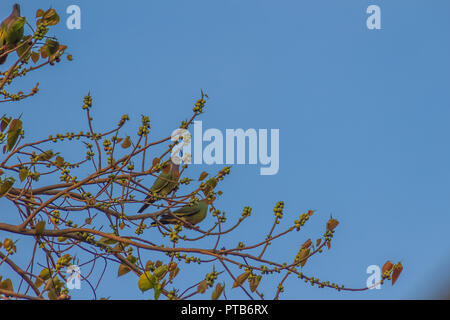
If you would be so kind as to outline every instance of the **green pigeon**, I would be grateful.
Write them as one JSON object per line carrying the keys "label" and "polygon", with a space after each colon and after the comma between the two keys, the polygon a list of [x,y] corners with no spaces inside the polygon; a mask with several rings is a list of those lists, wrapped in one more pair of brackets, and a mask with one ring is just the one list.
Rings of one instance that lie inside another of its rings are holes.
{"label": "green pigeon", "polygon": [[[144,203],[137,213],[141,213],[153,203],[162,197],[166,197],[173,190],[174,190],[178,183],[179,175],[180,177],[179,170],[179,165],[172,162],[170,162],[168,166],[163,169],[161,173],[155,181],[153,185],[150,189],[149,195],[145,198]],[[157,193],[158,197],[154,197],[153,193]]]}
{"label": "green pigeon", "polygon": [[[172,214],[177,216],[177,217],[182,219],[193,225],[197,224],[204,220],[207,214],[209,204],[212,202],[206,199],[198,201],[197,205],[190,206],[192,205],[186,205],[172,212]],[[162,224],[178,224],[183,222],[181,222],[170,214],[165,214],[160,217],[159,222]],[[157,225],[157,223],[153,221],[152,225]]]}
{"label": "green pigeon", "polygon": [[20,16],[20,4],[14,4],[12,12],[0,25],[0,65],[5,63],[8,54],[3,55],[3,53],[12,49],[16,47],[19,42],[22,38],[24,33],[25,18]]}

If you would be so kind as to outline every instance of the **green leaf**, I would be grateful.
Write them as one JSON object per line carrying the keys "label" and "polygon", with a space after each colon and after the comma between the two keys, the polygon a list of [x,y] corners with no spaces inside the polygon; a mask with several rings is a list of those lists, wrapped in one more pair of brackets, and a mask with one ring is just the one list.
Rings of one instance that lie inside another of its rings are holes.
{"label": "green leaf", "polygon": [[16,143],[19,137],[22,130],[22,121],[19,119],[15,119],[11,121],[8,132],[6,149],[7,151],[11,151]]}
{"label": "green leaf", "polygon": [[168,269],[168,267],[167,265],[163,265],[157,268],[156,269],[153,273],[153,275],[159,279],[160,279],[164,276]]}
{"label": "green leaf", "polygon": [[[23,55],[22,61],[24,61],[28,62],[28,59],[29,61],[31,55],[31,51],[29,51],[30,46],[31,47],[28,43],[31,37],[32,36],[28,36],[24,37],[22,42],[19,43],[16,52],[19,58]],[[26,51],[27,53],[28,54],[24,55]]]}
{"label": "green leaf", "polygon": [[63,167],[64,163],[65,162],[63,157],[59,156],[57,156],[55,160],[55,164],[59,167]]}
{"label": "green leaf", "polygon": [[41,47],[41,56],[43,51],[45,52],[45,56],[42,56],[43,58],[50,57],[57,53],[60,45],[59,46],[59,42],[54,40],[50,38],[47,38],[45,45]]}
{"label": "green leaf", "polygon": [[35,285],[38,289],[44,282],[44,280],[42,278],[38,277],[37,277],[35,281]]}
{"label": "green leaf", "polygon": [[0,129],[2,133],[5,130],[9,124],[11,120],[11,118],[5,118],[4,115],[1,119]]}
{"label": "green leaf", "polygon": [[54,157],[56,155],[52,150],[48,150],[38,155],[37,160],[43,161],[47,161]]}
{"label": "green leaf", "polygon": [[157,283],[154,288],[154,299],[157,300],[159,299],[162,289],[162,287],[160,283]]}
{"label": "green leaf", "polygon": [[14,291],[13,288],[12,282],[11,279],[7,279],[0,282],[0,289],[2,289],[10,291]]}
{"label": "green leaf", "polygon": [[48,296],[49,300],[57,300],[57,296],[55,291],[54,289],[50,289],[48,292]]}
{"label": "green leaf", "polygon": [[9,177],[4,180],[2,182],[0,178],[1,183],[0,188],[0,198],[4,196],[4,195],[8,193],[8,192],[12,187],[15,182],[15,179],[11,177]]}
{"label": "green leaf", "polygon": [[[115,244],[119,241],[112,239],[111,239],[107,237],[103,237],[98,241],[104,244],[109,245]],[[113,235],[115,234],[110,234]]]}
{"label": "green leaf", "polygon": [[19,119],[13,119],[10,123],[10,129],[8,129],[12,131],[21,130],[22,128],[22,121]]}
{"label": "green leaf", "polygon": [[29,172],[28,168],[24,167],[19,170],[19,177],[21,182],[22,182],[28,177],[29,173]]}
{"label": "green leaf", "polygon": [[42,220],[38,222],[35,227],[35,231],[37,235],[42,234],[45,229],[45,225],[46,225],[45,221]]}
{"label": "green leaf", "polygon": [[46,268],[45,268],[40,272],[39,277],[42,278],[44,280],[48,280],[50,278],[51,272],[50,274],[50,269]]}
{"label": "green leaf", "polygon": [[141,275],[139,279],[138,284],[139,289],[143,292],[147,291],[150,289],[154,288],[154,287],[157,282],[156,277],[153,275],[152,275],[150,271],[147,271]]}

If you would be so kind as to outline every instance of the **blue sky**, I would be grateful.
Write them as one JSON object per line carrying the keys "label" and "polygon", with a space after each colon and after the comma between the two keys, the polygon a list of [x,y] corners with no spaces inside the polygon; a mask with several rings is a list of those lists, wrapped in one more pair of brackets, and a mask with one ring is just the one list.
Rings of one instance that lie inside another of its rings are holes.
{"label": "blue sky", "polygon": [[[284,226],[310,208],[318,211],[304,232],[273,245],[269,256],[283,260],[292,257],[306,239],[320,236],[331,213],[340,222],[331,249],[307,262],[304,269],[306,274],[354,287],[365,287],[367,266],[387,261],[402,261],[404,270],[396,285],[359,293],[346,293],[314,288],[294,278],[286,283],[283,299],[411,299],[432,297],[446,286],[450,261],[447,232],[450,221],[450,157],[448,120],[450,115],[450,44],[446,37],[450,27],[448,16],[450,4],[447,0],[347,1],[228,0],[158,1],[20,1],[24,16],[31,17],[38,8],[56,7],[63,20],[53,31],[68,47],[75,60],[36,72],[19,83],[26,87],[39,80],[41,91],[37,96],[17,104],[2,105],[4,112],[13,115],[21,114],[29,137],[46,137],[52,133],[80,128],[85,125],[80,106],[83,96],[90,90],[94,100],[93,114],[97,128],[110,128],[126,112],[136,123],[141,114],[148,114],[152,122],[152,135],[155,139],[165,137],[191,114],[191,106],[203,88],[210,97],[202,119],[204,129],[251,128],[280,129],[280,169],[277,175],[261,176],[257,165],[236,165],[221,187],[225,194],[217,203],[230,217],[238,216],[246,204],[253,208],[252,218],[240,229],[245,243],[252,243],[263,238],[271,225],[273,205],[281,199],[285,204]],[[132,274],[117,279],[112,268],[98,292],[99,296],[128,299],[151,298],[139,292]],[[66,7],[72,4],[81,6],[82,30],[69,30],[65,27]],[[368,30],[366,8],[372,4],[380,5],[382,15],[382,30]],[[217,171],[221,166],[196,165],[189,169],[194,177],[203,170]],[[268,298],[274,296],[276,281],[261,285]],[[73,298],[92,298],[87,286],[79,292],[73,292]],[[1,16],[7,16],[14,1],[0,3]],[[226,240],[234,245],[236,237]],[[246,298],[235,291],[236,298]],[[135,131],[131,124],[129,134]]]}

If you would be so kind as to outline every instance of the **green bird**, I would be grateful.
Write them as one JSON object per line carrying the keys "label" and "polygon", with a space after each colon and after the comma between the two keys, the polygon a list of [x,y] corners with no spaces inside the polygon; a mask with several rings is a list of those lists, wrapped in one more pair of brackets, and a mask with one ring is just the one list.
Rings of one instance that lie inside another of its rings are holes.
{"label": "green bird", "polygon": [[[180,174],[179,171],[179,165],[170,162],[168,166],[162,169],[161,173],[155,181],[152,187],[151,187],[149,195],[144,200],[145,204],[139,209],[138,213],[141,213],[153,203],[162,197],[165,197],[173,191],[177,185]],[[154,196],[153,194],[154,193],[158,196]]]}
{"label": "green bird", "polygon": [[[209,203],[210,205],[211,201],[206,199],[198,201],[197,205],[190,206],[192,205],[186,205],[172,212],[172,214],[165,214],[160,217],[159,222],[162,224],[183,224],[182,222],[174,217],[172,216],[174,215],[191,224],[191,225],[195,225],[199,223],[204,220],[207,214]],[[153,221],[152,225],[157,225],[157,223]]]}
{"label": "green bird", "polygon": [[9,50],[14,49],[22,38],[24,33],[25,18],[20,16],[20,4],[14,4],[12,12],[0,25],[0,65],[5,63],[6,59],[8,55],[3,53]]}

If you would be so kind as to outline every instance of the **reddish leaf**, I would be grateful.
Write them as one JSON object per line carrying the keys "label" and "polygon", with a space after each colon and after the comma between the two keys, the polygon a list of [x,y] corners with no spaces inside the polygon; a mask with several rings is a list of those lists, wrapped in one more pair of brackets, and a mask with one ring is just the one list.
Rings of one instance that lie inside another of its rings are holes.
{"label": "reddish leaf", "polygon": [[335,219],[331,218],[327,223],[326,227],[328,231],[329,230],[332,231],[338,226],[339,222]]}
{"label": "reddish leaf", "polygon": [[392,267],[394,266],[391,261],[388,260],[384,265],[382,269],[382,274],[385,274],[385,272],[390,271],[391,271]]}
{"label": "reddish leaf", "polygon": [[303,249],[306,249],[310,247],[312,243],[311,239],[308,239],[302,246]]}
{"label": "reddish leaf", "polygon": [[401,261],[394,266],[392,277],[392,285],[394,285],[403,269],[403,268]]}
{"label": "reddish leaf", "polygon": [[246,271],[247,272],[245,272],[236,278],[233,284],[232,288],[234,288],[242,285],[247,279],[250,274],[250,273]]}

